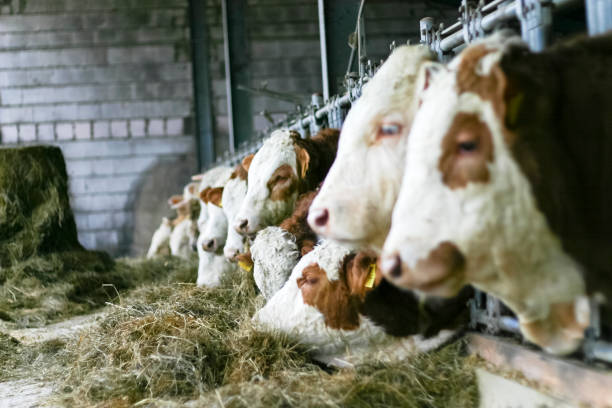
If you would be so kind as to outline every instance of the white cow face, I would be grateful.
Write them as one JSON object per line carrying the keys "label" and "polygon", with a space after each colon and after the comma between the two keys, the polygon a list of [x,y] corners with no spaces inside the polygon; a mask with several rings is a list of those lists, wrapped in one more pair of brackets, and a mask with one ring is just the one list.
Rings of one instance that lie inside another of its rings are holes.
{"label": "white cow face", "polygon": [[404,167],[405,149],[414,114],[418,105],[418,99],[415,94],[419,67],[431,57],[426,47],[403,46],[396,48],[365,88],[363,94],[350,110],[342,128],[337,157],[311,207],[308,221],[313,230],[319,234],[355,248],[368,247],[380,251],[390,227],[391,215],[399,190]]}
{"label": "white cow face", "polygon": [[[204,223],[199,226],[204,250],[211,252],[215,252],[225,244],[227,233],[227,219],[221,205],[223,191],[224,187],[216,187],[203,190],[200,194],[200,198],[206,207],[206,219]],[[203,218],[201,213],[199,218]]]}
{"label": "white cow face", "polygon": [[446,69],[436,75],[423,97],[423,102],[415,118],[408,141],[405,171],[398,200],[393,213],[391,230],[385,243],[381,265],[384,274],[393,284],[442,296],[453,296],[464,284],[469,283],[502,299],[518,315],[524,336],[552,352],[565,353],[574,350],[579,344],[585,318],[579,316],[576,300],[584,293],[584,284],[575,264],[562,250],[560,243],[551,231],[542,213],[538,210],[529,182],[513,156],[512,145],[516,137],[505,128],[507,103],[504,99],[506,79],[499,65],[503,50],[487,43],[469,47]]}
{"label": "white cow face", "polygon": [[298,195],[300,176],[304,177],[305,167],[301,168],[299,160],[300,149],[295,146],[292,138],[296,137],[296,133],[285,129],[281,129],[273,132],[253,158],[248,173],[248,191],[234,222],[234,228],[243,235],[252,235],[266,226],[278,224],[291,213]]}
{"label": "white cow face", "polygon": [[223,191],[222,202],[223,210],[226,217],[228,226],[226,230],[227,238],[224,249],[224,254],[228,259],[233,260],[239,254],[244,252],[245,237],[238,233],[233,226],[240,207],[246,195],[247,189],[247,181],[239,177],[235,177],[228,181]]}

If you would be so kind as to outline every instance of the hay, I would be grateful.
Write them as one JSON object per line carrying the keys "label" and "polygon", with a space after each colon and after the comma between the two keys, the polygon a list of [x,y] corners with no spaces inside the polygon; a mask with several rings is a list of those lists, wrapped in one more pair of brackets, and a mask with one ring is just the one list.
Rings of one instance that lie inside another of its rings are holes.
{"label": "hay", "polygon": [[194,259],[187,261],[171,257],[153,260],[123,260],[113,261],[107,254],[96,252],[79,250],[54,253],[43,256],[37,256],[0,270],[0,319],[14,323],[18,327],[40,327],[52,322],[65,319],[75,315],[87,313],[113,300],[124,291],[138,286],[145,282],[192,282],[196,280],[197,264]]}
{"label": "hay", "polygon": [[[0,149],[0,319],[14,323],[18,327],[39,326],[77,314],[85,313],[113,299],[120,291],[134,287],[144,281],[154,281],[165,276],[168,262],[177,262],[167,260],[157,263],[146,262],[138,265],[130,261],[115,262],[105,253],[85,250],[78,241],[76,227],[68,196],[68,180],[63,156],[59,148],[47,146],[35,146],[22,148]],[[184,275],[173,278],[195,280],[195,264],[177,269]]]}
{"label": "hay", "polygon": [[215,289],[198,288],[193,285],[159,285],[140,288],[115,306],[99,327],[90,330],[68,346],[73,360],[65,383],[70,392],[61,399],[67,406],[129,406],[138,402],[155,406],[180,406],[188,400],[195,406],[259,407],[280,406],[358,406],[472,407],[477,401],[475,379],[470,365],[466,364],[459,344],[428,355],[418,356],[403,364],[387,365],[363,365],[354,370],[342,370],[330,373],[311,360],[307,349],[283,335],[259,332],[250,323],[250,317],[263,300],[255,294],[252,278],[239,273]]}
{"label": "hay", "polygon": [[5,267],[30,257],[51,252],[81,250],[82,248],[78,241],[75,221],[69,204],[68,191],[68,181],[64,159],[60,149],[56,147],[46,146],[29,147],[9,149],[5,148],[0,149],[0,266]]}

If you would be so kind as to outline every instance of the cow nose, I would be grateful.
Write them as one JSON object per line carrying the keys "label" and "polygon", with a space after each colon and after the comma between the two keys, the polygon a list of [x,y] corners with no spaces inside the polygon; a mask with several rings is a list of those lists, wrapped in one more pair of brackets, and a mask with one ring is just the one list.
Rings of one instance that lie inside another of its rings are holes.
{"label": "cow nose", "polygon": [[397,254],[393,254],[388,256],[383,257],[381,264],[381,269],[384,274],[391,277],[395,279],[399,278],[402,274],[402,264],[400,256]]}
{"label": "cow nose", "polygon": [[211,251],[214,250],[215,246],[215,239],[211,239],[205,243],[205,248],[207,251]]}
{"label": "cow nose", "polygon": [[324,227],[327,223],[329,219],[329,212],[325,207],[324,209],[316,210],[313,212],[312,217],[313,223],[318,227]]}
{"label": "cow nose", "polygon": [[240,234],[245,235],[248,233],[248,220],[246,219],[241,219],[243,220],[239,220],[236,224],[236,229]]}

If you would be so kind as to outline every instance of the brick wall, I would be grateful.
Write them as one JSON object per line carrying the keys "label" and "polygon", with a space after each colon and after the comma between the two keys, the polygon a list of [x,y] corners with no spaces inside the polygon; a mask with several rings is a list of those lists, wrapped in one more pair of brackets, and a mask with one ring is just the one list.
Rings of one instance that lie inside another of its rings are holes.
{"label": "brick wall", "polygon": [[[187,176],[195,170],[195,148],[192,120],[193,104],[188,22],[188,0],[0,0],[0,138],[2,145],[49,143],[60,146],[65,155],[70,176],[71,197],[81,241],[86,247],[107,250],[116,255],[126,253],[137,236],[149,237],[166,208],[165,199],[171,193],[180,192]],[[140,253],[146,244],[142,238],[133,250]],[[174,172],[158,172],[156,168],[166,168],[173,162]],[[142,186],[160,184],[159,192]],[[151,179],[151,174],[158,174],[158,180]],[[149,200],[155,204],[141,205]]]}
{"label": "brick wall", "polygon": [[[270,90],[303,95],[304,106],[309,105],[311,93],[322,93],[320,51],[317,2],[313,0],[247,0],[248,7],[245,17],[248,47],[244,52],[249,55],[249,84],[243,84],[257,89],[265,82]],[[375,0],[366,2],[365,10],[368,55],[375,63],[387,57],[390,51],[389,46],[393,40],[399,45],[409,40],[414,44],[419,42],[419,20],[426,16],[453,23],[457,17],[457,5],[450,5],[446,2],[393,0]],[[208,0],[207,24],[211,40],[209,68],[212,80],[213,107],[217,132],[215,142],[216,152],[222,152],[227,149],[227,111],[223,51],[223,38],[220,0]],[[259,113],[266,110],[274,120],[284,119],[287,112],[295,112],[295,104],[263,96],[252,96],[251,101],[254,129],[261,130],[269,126],[269,122]]]}

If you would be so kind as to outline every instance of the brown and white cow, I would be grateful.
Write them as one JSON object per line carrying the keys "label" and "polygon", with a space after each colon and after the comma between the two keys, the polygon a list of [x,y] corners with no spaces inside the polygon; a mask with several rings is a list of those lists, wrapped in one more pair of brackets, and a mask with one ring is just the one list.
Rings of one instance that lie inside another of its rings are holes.
{"label": "brown and white cow", "polygon": [[287,129],[281,129],[273,132],[253,158],[248,172],[248,191],[234,223],[234,228],[243,235],[252,235],[269,225],[276,225],[291,214],[299,194],[315,189],[324,178],[335,157],[339,135],[339,131],[335,129],[324,129],[311,139],[302,139],[298,133]]}
{"label": "brown and white cow", "polygon": [[383,273],[396,285],[445,296],[454,295],[466,282],[497,296],[517,314],[524,336],[550,352],[560,354],[572,352],[580,343],[589,320],[589,309],[583,275],[598,278],[589,289],[605,291],[610,297],[612,214],[612,114],[612,36],[575,41],[538,54],[531,53],[515,40],[498,35],[466,48],[448,67],[440,66],[424,95],[409,137],[403,183],[393,215],[391,231],[384,245]]}
{"label": "brown and white cow", "polygon": [[[418,299],[400,296],[398,289],[385,282],[376,266],[376,257],[368,253],[351,254],[348,249],[330,241],[323,241],[297,263],[286,283],[253,318],[255,323],[266,330],[278,330],[288,334],[302,343],[311,347],[317,359],[333,363],[333,359],[347,354],[357,358],[377,354],[386,354],[387,359],[401,358],[418,351],[425,351],[438,346],[448,339],[453,332],[448,330],[440,331],[438,327],[431,327],[432,315],[449,311],[438,309],[436,304],[420,305]],[[454,304],[451,308],[459,311],[465,304],[467,298],[463,298],[461,303]],[[436,333],[434,337],[426,338],[418,333]],[[445,327],[452,327],[451,321],[445,321]],[[456,311],[450,319],[459,316]],[[412,313],[400,313],[407,309]],[[397,300],[389,302],[390,297]]]}
{"label": "brown and white cow", "polygon": [[416,91],[425,78],[418,78],[419,68],[433,58],[427,47],[419,46],[402,46],[396,48],[364,88],[362,96],[353,104],[343,125],[336,158],[310,210],[309,223],[318,234],[356,249],[369,248],[380,252],[390,227],[391,215],[401,183],[405,156],[405,149],[413,118],[418,107]]}

